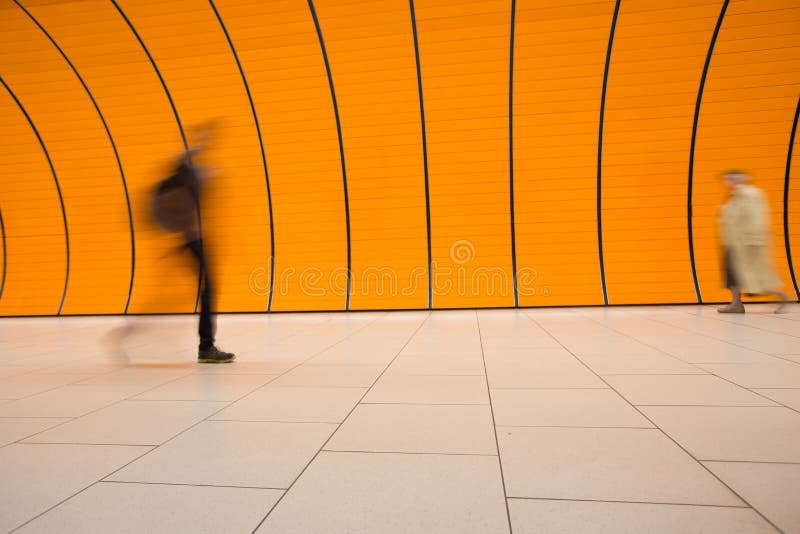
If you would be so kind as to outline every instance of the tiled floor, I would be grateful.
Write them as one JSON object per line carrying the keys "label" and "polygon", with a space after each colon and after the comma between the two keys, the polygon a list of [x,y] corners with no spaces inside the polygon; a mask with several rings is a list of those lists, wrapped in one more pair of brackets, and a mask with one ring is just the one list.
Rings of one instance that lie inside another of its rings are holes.
{"label": "tiled floor", "polygon": [[756,304],[743,316],[722,316],[708,306],[223,316],[219,321],[219,345],[239,354],[236,364],[200,366],[194,362],[196,317],[2,319],[0,332],[0,532],[339,533],[648,532],[800,532],[800,305],[779,316]]}

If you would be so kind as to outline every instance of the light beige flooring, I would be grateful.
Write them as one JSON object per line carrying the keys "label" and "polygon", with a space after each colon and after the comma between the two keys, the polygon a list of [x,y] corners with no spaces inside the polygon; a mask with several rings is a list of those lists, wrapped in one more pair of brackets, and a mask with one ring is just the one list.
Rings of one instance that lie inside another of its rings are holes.
{"label": "light beige flooring", "polygon": [[219,345],[239,355],[231,365],[196,365],[195,317],[2,319],[0,332],[0,532],[330,533],[659,532],[800,532],[800,306],[775,316],[768,305],[753,305],[744,316],[720,315],[710,306],[222,316],[219,321]]}

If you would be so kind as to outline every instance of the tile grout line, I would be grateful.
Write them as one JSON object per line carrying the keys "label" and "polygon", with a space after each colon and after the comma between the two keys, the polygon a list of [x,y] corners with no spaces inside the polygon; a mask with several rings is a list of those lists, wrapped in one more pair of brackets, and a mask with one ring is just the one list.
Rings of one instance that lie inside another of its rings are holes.
{"label": "tile grout line", "polygon": [[285,491],[285,488],[258,486],[246,486],[226,485],[204,484],[171,483],[163,482],[126,481],[109,480],[95,482],[98,484],[107,484],[130,485],[164,486],[181,487],[217,488],[225,488],[249,490],[264,490]]}
{"label": "tile grout line", "polygon": [[581,502],[596,503],[608,503],[631,504],[677,506],[694,507],[735,509],[748,510],[752,509],[750,506],[714,504],[681,503],[654,501],[635,501],[615,500],[593,499],[577,499],[561,498],[539,497],[519,497],[515,496],[508,499],[539,501]]}
{"label": "tile grout line", "polygon": [[600,426],[578,425],[532,425],[510,424],[499,424],[497,428],[550,428],[573,429],[590,429],[613,430],[658,430],[658,428],[654,426],[649,427],[643,426]]}
{"label": "tile grout line", "polygon": [[[648,320],[675,328],[717,341],[739,348],[754,352],[789,363],[799,364],[798,362],[780,356],[742,345],[721,337],[716,337],[712,335],[701,332],[695,331],[683,326],[677,326],[666,321],[653,318],[648,318]],[[728,321],[724,321],[717,318],[712,319],[704,316],[699,316],[686,312],[685,315],[693,317],[695,319],[704,319],[717,321],[726,324],[737,324]],[[727,364],[724,362],[698,362],[696,363],[715,364]],[[773,332],[765,331],[773,335],[780,335]],[[747,362],[733,362],[736,363],[749,363]],[[739,325],[743,327],[748,325]]]}
{"label": "tile grout line", "polygon": [[[717,374],[698,366],[703,364],[699,362],[691,363],[670,354],[659,347],[638,339],[630,335],[595,320],[594,322],[603,327],[611,330],[627,337],[635,341],[687,364],[703,370],[702,376],[713,376],[764,399],[777,404],[792,411],[800,413],[800,410],[797,410],[785,404],[770,398],[760,393]],[[648,317],[647,320],[661,323],[674,328],[678,328],[690,332],[695,333],[691,330],[669,324],[671,323],[658,321]],[[673,373],[672,376],[696,376],[691,374],[679,374]],[[727,342],[732,345],[749,350],[754,350]],[[703,334],[699,334],[716,340],[717,338]],[[604,376],[621,376],[619,375],[605,374]],[[773,356],[766,353],[762,353],[771,356]]]}
{"label": "tile grout line", "polygon": [[510,391],[518,391],[533,390],[537,391],[548,390],[565,390],[578,391],[605,390],[610,389],[606,386],[588,386],[586,387],[492,387],[493,390]]}
{"label": "tile grout line", "polygon": [[683,364],[688,365],[700,371],[699,373],[667,373],[670,374],[687,374],[691,375],[695,374],[700,375],[706,375],[708,372],[694,364],[683,360],[651,344],[640,340],[623,331],[621,331],[614,327],[608,325],[592,317],[586,316],[586,318],[603,328],[610,330],[631,340],[636,343],[655,350],[660,353],[665,355],[674,360]]}
{"label": "tile grout line", "polygon": [[[770,330],[766,328],[749,324],[745,324],[734,321],[722,316],[723,314],[718,314],[718,316],[709,316],[703,315],[698,317],[727,324],[731,324],[748,328],[774,335],[783,335],[793,339],[800,340],[800,336],[774,330]],[[760,317],[770,317],[780,319],[780,314],[773,314],[751,314],[751,315],[756,315]]]}
{"label": "tile grout line", "polygon": [[781,408],[784,406],[778,405],[767,405],[741,404],[735,405],[729,404],[727,405],[723,404],[719,405],[705,404],[638,404],[630,402],[634,406],[640,407],[655,408],[665,407],[676,408],[741,408],[764,409],[772,409]]}
{"label": "tile grout line", "polygon": [[[215,412],[211,414],[204,419],[199,421],[175,435],[161,444],[155,447],[152,447],[147,451],[113,471],[104,477],[96,481],[74,493],[38,514],[16,527],[8,533],[10,534],[16,531],[49,512],[69,500],[92,487],[101,482],[108,482],[106,479],[152,452],[162,446],[174,440],[207,420],[234,403],[227,403],[227,404]],[[298,367],[315,356],[343,342],[375,322],[387,314],[384,314],[379,316],[353,331],[349,333],[343,338],[329,346],[314,354],[307,359],[284,372],[283,375]],[[182,375],[174,380],[177,380],[191,374],[191,372],[186,375]],[[167,383],[156,386],[144,392],[146,392],[166,384]],[[253,393],[253,392],[246,394],[245,397]]]}
{"label": "tile grout line", "polygon": [[320,452],[348,454],[367,454],[390,455],[430,456],[440,456],[473,457],[494,458],[499,456],[495,454],[475,453],[459,453],[437,452],[402,451],[378,450],[357,450],[329,449],[323,448]]}
{"label": "tile grout line", "polygon": [[[121,403],[136,395],[145,393],[163,385],[173,382],[191,374],[192,372],[179,376],[162,384],[157,385],[144,391],[119,400],[77,417],[70,418],[69,420],[41,432],[38,432],[22,439],[31,439],[38,435],[61,426],[68,423],[82,418],[102,410]],[[87,486],[70,495],[14,528],[9,534],[13,533],[66,502],[71,499],[93,487],[99,482],[104,481],[101,479],[93,482]],[[89,446],[140,447],[149,449],[119,468],[115,470],[104,478],[110,476],[121,469],[140,459],[159,447],[148,445],[133,445],[119,444],[109,445],[87,444],[79,444],[82,446]],[[49,443],[19,443],[21,440],[15,442],[24,445],[54,445]],[[173,436],[169,441],[177,436]]]}
{"label": "tile grout line", "polygon": [[378,405],[401,406],[488,406],[488,403],[457,403],[435,402],[411,402],[407,401],[403,402],[400,401],[396,402],[376,402],[360,402],[361,405]]}
{"label": "tile grout line", "polygon": [[[172,379],[143,390],[127,397],[125,397],[80,415],[71,417],[53,417],[67,420],[52,427],[46,429],[18,439],[16,441],[0,446],[1,449],[10,445],[19,443],[23,440],[30,439],[49,431],[95,413],[99,411],[116,405],[126,401],[141,401],[147,399],[135,399],[139,396],[192,375],[199,374],[195,368]],[[136,368],[129,365],[120,365],[118,368],[112,369],[104,373],[99,373],[93,376],[63,385],[18,399],[13,400],[24,400],[45,393],[69,386],[90,386],[94,384],[82,384],[82,382],[93,380],[100,377],[108,376],[120,371],[131,368]],[[282,340],[290,338],[295,333],[291,333],[278,339]],[[23,417],[0,417],[0,419],[9,418],[25,418]],[[30,417],[36,419],[44,419],[49,417]],[[77,359],[73,362],[79,362],[84,361],[84,359]],[[269,375],[273,376],[273,380],[282,375]],[[233,403],[241,399],[236,399]]]}
{"label": "tile grout line", "polygon": [[[9,403],[25,400],[43,394],[51,392],[64,387],[78,385],[82,382],[111,374],[117,372],[126,367],[122,366],[120,368],[111,370],[107,372],[101,373],[91,376],[77,379],[73,382],[69,382],[47,389],[21,397],[13,399],[2,399],[9,401]],[[5,378],[17,378],[24,375],[41,374],[46,375],[58,373],[54,373],[38,372],[35,370],[28,373],[23,373],[19,375],[15,375]],[[83,373],[74,373],[80,375]],[[66,362],[67,364],[71,362]]]}
{"label": "tile grout line", "polygon": [[[0,449],[13,444],[26,444],[21,441],[34,438],[39,435],[76,421],[94,414],[100,411],[125,402],[132,400],[133,397],[146,393],[154,389],[189,376],[191,372],[188,373],[181,375],[165,382],[128,396],[99,407],[77,416],[66,417],[67,420],[41,431],[36,432],[26,437],[21,438],[12,443],[0,447]],[[44,419],[44,417],[39,418]]]}
{"label": "tile grout line", "polygon": [[292,488],[307,470],[325,448],[341,427],[347,420],[361,403],[362,400],[367,396],[374,386],[386,372],[392,364],[422,328],[431,316],[431,312],[429,310],[424,318],[392,359],[367,389],[359,400],[331,433],[325,442],[321,445],[319,450],[314,455],[306,464],[301,471],[275,503],[269,509],[252,531],[253,534],[258,530]]}
{"label": "tile grout line", "polygon": [[[751,505],[746,499],[727,484],[709,468],[694,456],[690,452],[659,426],[650,418],[635,406],[625,397],[610,384],[604,380],[602,376],[598,374],[570,350],[570,352],[576,359],[598,378],[607,384],[610,388],[643,417],[651,423],[660,432],[682,450],[708,473],[731,492],[735,496],[745,503],[776,530],[781,531],[775,524],[760,511]],[[555,340],[561,344],[559,340],[536,320],[526,314],[527,318],[544,330]],[[569,351],[567,347],[562,344],[565,349]]]}
{"label": "tile grout line", "polygon": [[[29,524],[35,520],[68,501],[76,496],[93,487],[100,481],[95,481],[81,489],[64,498],[55,504],[51,506],[9,531],[9,534],[15,532]],[[132,463],[145,455],[155,449],[153,446],[150,451],[146,451],[129,462],[124,465]]]}
{"label": "tile grout line", "polygon": [[[750,392],[755,395],[771,402],[773,402],[796,413],[800,413],[800,410],[794,408],[786,404],[771,398],[755,390],[758,389],[800,389],[798,388],[752,388],[744,386],[733,381],[714,372],[706,371],[707,375],[716,377],[723,381]],[[742,348],[770,356],[775,357],[775,356],[752,349],[740,346],[718,338],[704,334],[698,334],[700,335],[715,340],[724,342],[737,347]],[[649,320],[696,334],[696,333],[689,329],[672,325],[668,323],[656,320],[657,319],[647,318]],[[709,364],[714,366],[714,363]]]}
{"label": "tile grout line", "polygon": [[757,464],[787,465],[800,465],[800,462],[793,462],[771,461],[764,461],[742,460],[733,460],[711,459],[703,459],[699,461],[705,462],[722,463],[734,463]]}
{"label": "tile grout line", "polygon": [[499,443],[497,428],[492,399],[492,388],[490,387],[483,342],[483,337],[480,325],[480,320],[479,311],[475,310],[475,317],[483,361],[486,387],[487,392],[489,399],[490,414],[492,419],[492,430],[494,435],[497,452],[498,464],[501,480],[501,486],[503,490],[504,503],[506,511],[507,524],[510,534],[513,534],[513,528],[510,514],[510,510],[502,460]]}

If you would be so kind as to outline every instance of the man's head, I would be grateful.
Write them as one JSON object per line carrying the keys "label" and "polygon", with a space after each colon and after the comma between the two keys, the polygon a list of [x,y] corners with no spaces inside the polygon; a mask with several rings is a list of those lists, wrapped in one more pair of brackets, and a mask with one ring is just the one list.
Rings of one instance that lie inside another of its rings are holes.
{"label": "man's head", "polygon": [[218,128],[218,120],[210,120],[196,126],[192,129],[191,136],[192,148],[198,151],[208,149],[211,143],[215,132]]}
{"label": "man's head", "polygon": [[729,187],[733,188],[737,186],[751,181],[751,177],[745,172],[740,170],[730,170],[725,172],[722,176],[723,180]]}

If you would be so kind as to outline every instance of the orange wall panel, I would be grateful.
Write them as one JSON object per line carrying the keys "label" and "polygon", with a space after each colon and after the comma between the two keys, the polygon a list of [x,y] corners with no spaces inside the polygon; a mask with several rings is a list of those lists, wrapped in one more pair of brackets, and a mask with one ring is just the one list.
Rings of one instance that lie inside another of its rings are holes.
{"label": "orange wall panel", "polygon": [[[621,3],[613,45],[608,79],[602,147],[602,204],[603,244],[607,293],[609,304],[689,302],[695,298],[690,263],[686,197],[692,124],[699,82],[720,8],[719,1],[689,2],[667,9],[651,2],[629,0]],[[658,121],[674,117],[682,119],[666,127]],[[647,35],[642,35],[637,29],[647,26]],[[677,59],[681,65],[680,69],[670,68]],[[618,88],[617,75],[625,77]],[[687,26],[697,28],[691,32],[686,31]],[[633,116],[636,128],[631,129]],[[674,37],[680,31],[680,41]],[[657,230],[669,230],[657,235]],[[659,83],[653,86],[654,77]]]}
{"label": "orange wall panel", "polygon": [[597,142],[604,59],[614,10],[614,1],[600,1],[585,5],[581,11],[580,25],[587,28],[578,35],[569,31],[574,20],[570,13],[545,6],[517,3],[514,61],[513,111],[515,208],[517,265],[520,306],[536,306],[604,303],[598,258],[597,205]]}
{"label": "orange wall panel", "polygon": [[246,91],[232,51],[219,22],[207,3],[199,0],[182,0],[174,2],[118,2],[147,46],[160,70],[174,101],[190,147],[197,127],[210,120],[215,121],[210,151],[200,159],[219,172],[207,181],[201,207],[203,230],[219,311],[266,311],[269,298],[250,287],[250,274],[271,255],[269,206],[267,196],[267,174],[262,163],[260,142]]}
{"label": "orange wall panel", "polygon": [[[149,210],[150,196],[157,181],[166,177],[170,158],[181,150],[179,131],[165,93],[147,56],[120,14],[110,2],[94,2],[84,5],[25,2],[25,6],[60,46],[85,81],[105,118],[118,150],[130,197],[135,245],[134,283],[128,311],[132,313],[187,312],[194,310],[197,291],[197,277],[186,254],[175,253],[181,242],[176,236],[166,236],[153,225]],[[120,63],[109,65],[109,53]],[[50,83],[49,90],[57,92],[58,85]],[[110,43],[98,48],[97,42]]]}
{"label": "orange wall panel", "polygon": [[352,274],[350,309],[402,308],[425,308],[428,304],[428,268],[424,170],[419,92],[409,3],[402,0],[341,6],[333,0],[315,1],[315,5],[329,57],[340,114],[348,185],[351,230]]}
{"label": "orange wall panel", "polygon": [[[130,227],[125,196],[117,163],[98,116],[87,94],[66,62],[40,29],[14,3],[5,4],[3,27],[0,36],[0,69],[36,125],[49,153],[58,175],[69,225],[70,239],[70,275],[62,313],[122,313],[125,309],[132,275]],[[54,98],[47,86],[39,82],[45,79],[59,87],[58,97]],[[61,113],[64,107],[71,109],[73,116],[66,116]]]}
{"label": "orange wall panel", "polygon": [[[433,292],[433,308],[513,305],[510,226],[508,123],[509,62],[510,44],[510,3],[497,1],[453,3],[427,0],[415,3],[426,123],[430,196]],[[481,145],[485,139],[501,140],[499,144]]]}
{"label": "orange wall panel", "polygon": [[4,117],[3,128],[4,135],[0,137],[0,199],[5,237],[5,282],[0,303],[0,315],[56,315],[60,309],[67,273],[67,241],[58,190],[44,150],[22,111],[5,88],[0,86],[0,111]]}
{"label": "orange wall panel", "polygon": [[[249,80],[254,102],[261,122],[271,181],[276,244],[274,281],[273,310],[345,310],[347,254],[343,177],[333,104],[320,44],[307,2],[281,1],[247,4],[228,0],[217,2],[217,7],[227,26]],[[266,257],[250,277],[255,290],[262,291],[269,285],[269,268]]]}
{"label": "orange wall panel", "polygon": [[791,130],[787,136],[790,141],[793,137],[794,143],[787,142],[787,155],[788,191],[785,190],[787,203],[789,207],[786,220],[788,231],[788,245],[785,241],[784,246],[789,246],[789,255],[791,255],[794,277],[792,286],[787,286],[787,294],[800,298],[797,285],[800,274],[800,190],[796,182],[800,179],[798,172],[800,170],[800,139],[797,132],[800,109],[800,96],[798,96],[798,102]]}
{"label": "orange wall panel", "polygon": [[[791,131],[797,100],[797,88],[800,83],[800,60],[794,38],[786,40],[784,34],[797,25],[783,20],[797,20],[800,15],[800,5],[788,6],[781,4],[779,17],[762,17],[759,24],[749,26],[750,17],[779,6],[747,0],[730,2],[716,45],[709,71],[700,115],[695,163],[693,205],[694,246],[697,274],[704,301],[728,300],[729,296],[722,277],[721,254],[717,225],[719,205],[725,200],[726,192],[719,175],[727,169],[742,169],[754,176],[754,183],[767,194],[771,214],[773,261],[784,283],[784,291],[792,288],[784,244],[783,219],[783,199],[788,137]],[[764,85],[749,80],[751,73],[759,75],[779,75],[784,78],[782,84]],[[762,133],[765,128],[776,133],[768,135]],[[727,130],[723,136],[718,135],[722,128]]]}

